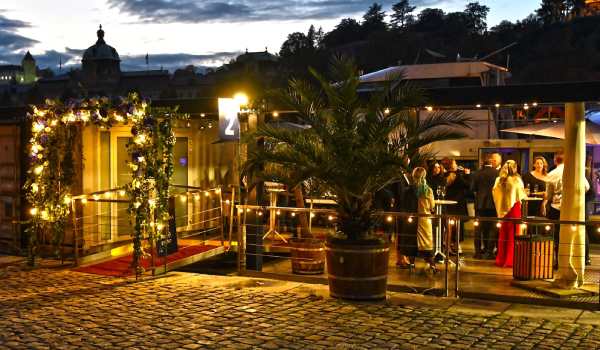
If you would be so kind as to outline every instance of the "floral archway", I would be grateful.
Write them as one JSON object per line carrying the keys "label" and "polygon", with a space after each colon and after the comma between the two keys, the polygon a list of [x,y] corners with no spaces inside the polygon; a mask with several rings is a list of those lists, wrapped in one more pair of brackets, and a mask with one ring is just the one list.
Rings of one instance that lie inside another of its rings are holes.
{"label": "floral archway", "polygon": [[81,129],[88,125],[109,128],[115,125],[130,125],[132,138],[127,147],[131,160],[129,164],[133,180],[123,188],[129,197],[128,210],[133,219],[133,264],[136,269],[136,274],[140,272],[140,259],[144,254],[142,242],[145,238],[153,242],[161,239],[169,230],[168,200],[170,179],[173,173],[173,147],[176,140],[172,129],[173,121],[184,116],[177,113],[176,109],[155,109],[133,92],[125,98],[112,99],[106,98],[91,98],[63,103],[56,100],[47,100],[42,106],[33,106],[30,115],[32,136],[28,147],[29,167],[25,184],[26,198],[30,205],[29,245],[28,252],[30,263],[34,262],[38,247],[38,237],[43,232],[49,232],[56,247],[64,236],[68,216],[71,212],[72,188],[75,175],[73,150]]}

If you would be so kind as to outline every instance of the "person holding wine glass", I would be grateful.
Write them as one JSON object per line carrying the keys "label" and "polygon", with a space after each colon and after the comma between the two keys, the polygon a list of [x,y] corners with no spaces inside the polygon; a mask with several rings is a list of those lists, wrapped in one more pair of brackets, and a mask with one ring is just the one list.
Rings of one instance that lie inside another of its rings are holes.
{"label": "person holding wine glass", "polygon": [[[541,192],[545,192],[546,188],[546,183],[548,180],[547,173],[548,175],[548,164],[545,158],[541,156],[535,156],[532,171],[524,174],[522,178],[526,191],[529,196],[539,196]],[[528,214],[536,216],[544,216],[544,213],[541,201],[533,201],[528,204]]]}

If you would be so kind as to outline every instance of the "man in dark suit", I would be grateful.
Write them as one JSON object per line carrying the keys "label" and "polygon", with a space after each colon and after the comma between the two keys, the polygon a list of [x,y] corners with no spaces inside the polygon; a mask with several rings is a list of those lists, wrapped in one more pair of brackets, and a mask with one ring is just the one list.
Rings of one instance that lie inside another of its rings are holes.
{"label": "man in dark suit", "polygon": [[[485,158],[483,167],[474,175],[472,183],[472,191],[475,192],[475,205],[476,215],[480,217],[497,217],[492,195],[492,191],[495,181],[499,174],[499,168],[502,161],[500,153],[492,153]],[[475,253],[474,257],[477,259],[484,258],[489,259],[494,258],[494,252],[497,241],[497,233],[493,221],[482,221],[479,225],[479,229],[475,229]]]}

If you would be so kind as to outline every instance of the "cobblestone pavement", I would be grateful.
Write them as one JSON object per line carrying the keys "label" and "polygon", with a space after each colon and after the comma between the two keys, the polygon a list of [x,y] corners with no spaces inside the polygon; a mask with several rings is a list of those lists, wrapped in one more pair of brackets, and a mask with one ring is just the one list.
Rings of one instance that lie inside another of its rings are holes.
{"label": "cobblestone pavement", "polygon": [[453,349],[593,349],[600,348],[600,328],[594,325],[511,316],[504,313],[480,315],[441,310],[435,307],[399,305],[390,301],[375,303],[349,303],[320,296],[304,287],[291,289],[277,288],[277,282],[262,282],[240,277],[216,277],[175,272],[163,277],[134,282],[127,280],[77,273],[61,269],[39,269],[32,271],[11,270],[0,274],[0,348],[67,349],[81,348],[250,349]]}

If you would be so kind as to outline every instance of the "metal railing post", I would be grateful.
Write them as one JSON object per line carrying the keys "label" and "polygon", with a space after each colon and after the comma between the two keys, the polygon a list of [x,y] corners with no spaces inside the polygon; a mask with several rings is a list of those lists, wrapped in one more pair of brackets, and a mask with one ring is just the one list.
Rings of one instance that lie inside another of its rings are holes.
{"label": "metal railing post", "polygon": [[448,297],[449,295],[449,242],[450,236],[449,231],[450,229],[448,220],[447,223],[446,227],[446,231],[444,234],[445,240],[444,244],[445,258],[445,266],[444,287],[444,297]]}
{"label": "metal railing post", "polygon": [[459,296],[459,276],[460,254],[460,244],[461,224],[460,226],[461,221],[459,217],[458,219],[455,220],[456,228],[456,242],[455,240],[456,245],[455,250],[456,254],[455,279],[455,289],[454,293],[456,298],[460,297]]}
{"label": "metal railing post", "polygon": [[77,240],[78,231],[77,227],[76,208],[76,200],[72,198],[71,204],[71,208],[73,220],[73,228],[74,254],[75,266],[79,266],[78,238]]}

